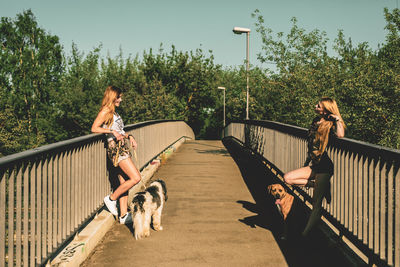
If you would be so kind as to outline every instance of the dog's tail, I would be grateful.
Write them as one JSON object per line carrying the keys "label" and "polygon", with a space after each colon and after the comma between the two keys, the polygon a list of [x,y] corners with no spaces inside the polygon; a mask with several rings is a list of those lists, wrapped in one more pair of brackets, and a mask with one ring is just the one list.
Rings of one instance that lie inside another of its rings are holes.
{"label": "dog's tail", "polygon": [[167,192],[166,183],[162,180],[160,179],[158,179],[153,182],[157,182],[160,183],[163,191],[164,196],[164,200],[167,201],[168,199]]}

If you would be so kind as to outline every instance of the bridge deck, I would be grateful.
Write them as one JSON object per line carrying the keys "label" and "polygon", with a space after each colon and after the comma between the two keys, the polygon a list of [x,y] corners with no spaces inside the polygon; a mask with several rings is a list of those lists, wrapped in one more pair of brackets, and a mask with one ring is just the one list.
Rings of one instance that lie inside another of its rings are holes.
{"label": "bridge deck", "polygon": [[[297,246],[288,250],[287,245],[277,242],[268,225],[269,216],[263,216],[259,214],[260,201],[254,198],[261,198],[262,194],[255,195],[254,187],[258,187],[258,192],[265,192],[265,186],[254,185],[244,176],[252,176],[253,181],[260,172],[252,172],[254,166],[247,170],[236,163],[220,141],[189,141],[182,145],[180,149],[157,171],[154,178],[163,178],[167,184],[169,198],[163,213],[162,223],[164,230],[160,232],[151,231],[150,237],[136,241],[133,236],[131,230],[127,226],[115,224],[90,256],[82,266],[276,266],[319,266],[311,263],[302,262],[304,256]],[[265,180],[265,177],[259,177],[258,181]],[[314,250],[312,254],[318,253]]]}

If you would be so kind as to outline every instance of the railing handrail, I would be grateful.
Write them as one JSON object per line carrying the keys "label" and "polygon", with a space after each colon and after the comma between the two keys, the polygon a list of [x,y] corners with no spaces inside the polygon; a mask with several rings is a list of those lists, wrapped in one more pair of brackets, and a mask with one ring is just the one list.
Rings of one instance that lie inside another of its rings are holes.
{"label": "railing handrail", "polygon": [[[48,144],[35,148],[12,154],[5,156],[0,158],[0,169],[8,165],[15,163],[15,162],[23,159],[30,158],[43,154],[46,154],[56,150],[67,148],[70,146],[75,145],[89,141],[96,140],[104,138],[104,134],[100,133],[90,134],[70,139],[57,142],[56,143]],[[182,120],[152,120],[128,125],[124,127],[124,130],[128,131],[148,125],[166,122],[177,121],[184,121]]]}
{"label": "railing handrail", "polygon": [[[345,138],[337,138],[332,144],[332,146],[336,144],[351,149],[356,149],[361,152],[366,153],[370,152],[376,155],[384,156],[384,158],[390,157],[394,159],[400,160],[400,150],[369,143],[366,142],[344,137]],[[229,123],[242,123],[257,126],[261,126],[265,127],[279,131],[283,133],[289,133],[293,135],[301,138],[305,138],[308,130],[305,128],[291,125],[283,123],[265,120],[236,120]],[[380,154],[376,154],[377,151]]]}

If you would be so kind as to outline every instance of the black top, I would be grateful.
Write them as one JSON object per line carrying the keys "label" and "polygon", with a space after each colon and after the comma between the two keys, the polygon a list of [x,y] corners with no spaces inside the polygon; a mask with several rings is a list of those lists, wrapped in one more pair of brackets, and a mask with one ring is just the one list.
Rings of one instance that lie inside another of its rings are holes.
{"label": "black top", "polygon": [[[320,142],[319,140],[315,140],[316,134],[319,126],[318,122],[322,119],[319,115],[313,119],[313,120],[311,125],[308,131],[307,137],[308,149],[308,157],[307,161],[309,162],[311,160],[313,164],[315,164],[319,162],[323,154],[327,152],[324,151],[322,154],[318,155],[317,156],[314,152],[318,151],[320,146]],[[329,135],[328,145],[330,144],[332,139],[336,136],[333,130],[332,131],[333,126],[330,130]]]}

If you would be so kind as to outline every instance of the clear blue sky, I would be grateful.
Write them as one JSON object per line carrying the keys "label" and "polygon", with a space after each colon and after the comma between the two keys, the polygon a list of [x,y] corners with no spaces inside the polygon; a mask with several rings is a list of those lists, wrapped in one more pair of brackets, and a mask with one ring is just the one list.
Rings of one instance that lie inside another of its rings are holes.
{"label": "clear blue sky", "polygon": [[261,42],[259,34],[255,30],[255,19],[251,18],[251,14],[255,9],[259,9],[267,24],[275,33],[281,31],[286,33],[290,30],[292,17],[297,17],[299,26],[309,31],[317,28],[326,32],[332,42],[337,35],[338,29],[342,29],[346,37],[351,37],[354,44],[367,41],[374,50],[379,44],[385,42],[385,22],[383,10],[385,6],[391,10],[397,7],[399,0],[241,0],[115,0],[63,0],[0,0],[0,16],[13,18],[24,10],[31,9],[35,15],[39,25],[48,32],[59,37],[66,53],[70,53],[72,42],[76,43],[79,50],[86,53],[100,44],[104,45],[101,52],[104,57],[108,54],[112,57],[116,56],[121,48],[125,56],[130,55],[140,55],[151,48],[156,51],[162,42],[165,51],[169,51],[172,44],[180,51],[189,51],[200,47],[204,51],[212,50],[216,63],[226,66],[236,66],[244,63],[245,58],[246,40],[245,35],[236,35],[231,31],[235,25],[252,29],[250,36],[250,63],[256,65],[265,67],[256,59],[256,54],[261,52]]}

